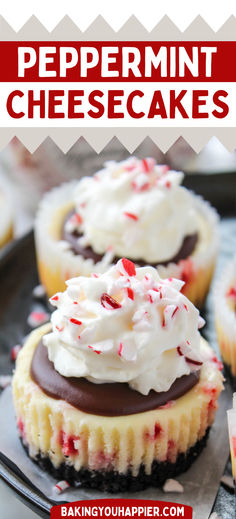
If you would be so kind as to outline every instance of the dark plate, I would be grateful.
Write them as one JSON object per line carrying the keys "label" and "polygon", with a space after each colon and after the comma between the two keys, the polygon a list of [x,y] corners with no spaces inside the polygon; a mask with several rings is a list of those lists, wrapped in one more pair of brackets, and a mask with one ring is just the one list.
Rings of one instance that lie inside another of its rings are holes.
{"label": "dark plate", "polygon": [[[0,284],[1,288],[0,307],[0,374],[6,374],[11,373],[14,366],[10,359],[10,351],[13,344],[22,343],[24,336],[31,330],[27,324],[27,318],[31,310],[37,303],[33,297],[32,290],[38,283],[33,235],[31,231],[25,236],[7,246],[1,254],[0,259]],[[50,511],[50,504],[48,500],[35,489],[16,466],[8,459],[0,453],[0,473],[3,478],[17,493],[25,502],[29,506],[43,518],[49,517]]]}
{"label": "dark plate", "polygon": [[[0,254],[0,285],[1,289],[0,308],[0,374],[10,374],[14,366],[10,359],[10,351],[13,344],[22,343],[24,336],[31,330],[27,324],[27,318],[32,309],[40,304],[33,297],[32,290],[38,283],[33,235],[31,232],[21,239],[12,243]],[[40,492],[39,493],[12,462],[0,453],[0,473],[5,481],[16,491],[20,498],[43,518],[49,517],[51,504]],[[226,489],[221,486],[218,493],[214,508],[220,514],[223,519],[232,519],[234,512],[234,497]],[[211,302],[209,298],[205,313],[207,319],[206,336],[215,342],[215,336]],[[235,242],[229,235],[227,241],[228,245],[221,254],[221,263],[232,253]],[[226,218],[224,224],[224,230],[228,227]],[[225,473],[230,473],[229,463]],[[46,301],[41,303],[45,310]],[[199,184],[200,179],[198,179],[198,191],[201,190]],[[219,211],[222,213],[222,203]],[[209,180],[212,182],[212,175]],[[204,194],[204,188],[201,193]]]}

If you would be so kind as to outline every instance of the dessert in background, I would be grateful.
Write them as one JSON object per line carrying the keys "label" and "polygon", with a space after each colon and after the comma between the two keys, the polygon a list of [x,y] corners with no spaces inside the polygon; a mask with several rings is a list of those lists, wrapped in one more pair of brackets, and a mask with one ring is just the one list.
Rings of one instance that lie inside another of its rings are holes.
{"label": "dessert in background", "polygon": [[7,244],[7,243],[13,239],[13,219],[11,205],[8,198],[3,191],[0,190],[0,244],[0,248]]}
{"label": "dessert in background", "polygon": [[216,411],[218,397],[222,389],[222,377],[215,354],[198,332],[204,323],[196,308],[181,292],[184,282],[171,278],[162,280],[154,267],[136,268],[133,262],[124,257],[102,274],[93,273],[88,277],[81,276],[67,281],[66,291],[55,294],[50,300],[56,308],[51,317],[51,323],[43,326],[32,332],[18,356],[13,382],[13,395],[19,434],[23,443],[31,458],[59,479],[65,479],[70,483],[112,492],[140,490],[150,485],[159,486],[166,480],[186,470],[196,458],[205,445]]}
{"label": "dessert in background", "polygon": [[78,275],[86,276],[93,272],[103,272],[123,255],[140,266],[151,265],[156,267],[161,277],[175,277],[184,281],[184,293],[196,306],[201,306],[206,297],[214,270],[218,243],[216,211],[206,202],[182,186],[183,173],[169,170],[168,166],[157,165],[153,158],[141,159],[131,157],[121,162],[107,162],[104,168],[92,177],[85,177],[80,180],[64,184],[45,195],[40,205],[35,226],[36,246],[40,279],[50,297],[54,292],[65,289],[65,280]]}
{"label": "dessert in background", "polygon": [[216,285],[215,289],[214,298],[215,314],[216,328],[219,346],[226,371],[230,378],[234,388],[236,388],[236,255],[226,266]]}
{"label": "dessert in background", "polygon": [[234,480],[234,484],[236,480],[236,393],[234,393],[233,398],[233,408],[227,411],[229,436],[230,448],[232,467],[232,472]]}

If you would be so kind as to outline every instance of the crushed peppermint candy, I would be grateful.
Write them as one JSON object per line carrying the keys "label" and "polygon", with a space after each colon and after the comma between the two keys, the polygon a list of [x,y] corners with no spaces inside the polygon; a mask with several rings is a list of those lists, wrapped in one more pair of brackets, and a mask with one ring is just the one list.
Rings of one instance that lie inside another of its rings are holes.
{"label": "crushed peppermint candy", "polygon": [[53,488],[56,494],[60,494],[64,492],[62,491],[68,490],[66,489],[70,488],[70,484],[65,480],[62,480],[55,484]]}
{"label": "crushed peppermint candy", "polygon": [[28,325],[32,328],[35,328],[49,321],[50,316],[47,312],[40,310],[35,310],[31,312],[28,317],[27,320]]}
{"label": "crushed peppermint candy", "polygon": [[88,345],[89,350],[90,349],[92,349],[93,352],[97,354],[101,354],[102,352],[100,350],[96,350],[92,347],[94,346]]}
{"label": "crushed peppermint candy", "polygon": [[124,214],[126,217],[132,220],[137,221],[139,220],[139,218],[136,214],[129,212],[125,211]]}
{"label": "crushed peppermint candy", "polygon": [[[198,229],[197,216],[197,211],[191,199],[191,195],[181,185],[184,176],[183,172],[171,170],[168,165],[157,164],[155,159],[150,157],[139,158],[131,157],[120,162],[109,161],[104,164],[104,168],[92,177],[84,177],[76,188],[74,197],[75,213],[66,221],[66,227],[71,226],[79,232],[78,242],[82,247],[90,246],[98,254],[105,255],[106,259],[98,260],[109,265],[106,254],[109,245],[114,246],[113,259],[125,255],[130,258],[142,258],[146,264],[160,264],[169,258],[175,257],[185,236],[194,234]],[[167,220],[164,239],[163,238],[163,218]],[[127,239],[127,235],[133,237]]]}
{"label": "crushed peppermint candy", "polygon": [[[64,376],[85,376],[97,380],[113,380],[117,382],[128,382],[131,387],[146,396],[151,389],[157,391],[166,391],[166,378],[173,384],[178,373],[187,374],[201,368],[203,361],[211,361],[218,369],[218,364],[211,360],[214,355],[209,348],[209,359],[204,356],[201,347],[199,328],[199,312],[182,293],[182,282],[171,277],[165,281],[161,279],[156,269],[152,267],[137,268],[131,260],[122,258],[102,274],[89,277],[80,276],[67,281],[67,288],[65,292],[55,294],[50,300],[57,309],[52,315],[53,332],[44,335],[44,342],[48,349],[52,362],[57,362],[58,371]],[[63,363],[60,347],[67,348],[67,363]],[[81,358],[82,353],[83,363],[76,361]]]}
{"label": "crushed peppermint candy", "polygon": [[184,492],[184,488],[182,484],[180,484],[177,480],[173,479],[167,479],[162,489],[165,493],[171,492],[176,493],[182,493]]}
{"label": "crushed peppermint candy", "polygon": [[122,342],[119,344],[118,355],[121,356],[122,356],[123,343]]}
{"label": "crushed peppermint candy", "polygon": [[15,362],[20,350],[22,349],[22,345],[18,344],[16,345],[11,348],[11,359],[14,363]]}
{"label": "crushed peppermint candy", "polygon": [[7,386],[11,384],[12,380],[12,376],[10,375],[0,375],[0,387],[1,389],[5,389]]}
{"label": "crushed peppermint candy", "polygon": [[105,308],[109,310],[113,309],[117,309],[121,308],[122,305],[119,303],[108,294],[107,293],[103,293],[101,297],[101,305]]}
{"label": "crushed peppermint candy", "polygon": [[135,264],[131,261],[125,258],[124,257],[121,261],[123,268],[123,270],[126,275],[128,274],[130,276],[134,276],[136,275],[136,271]]}
{"label": "crushed peppermint candy", "polygon": [[70,318],[69,321],[73,324],[80,326],[82,325],[82,322],[75,318]]}

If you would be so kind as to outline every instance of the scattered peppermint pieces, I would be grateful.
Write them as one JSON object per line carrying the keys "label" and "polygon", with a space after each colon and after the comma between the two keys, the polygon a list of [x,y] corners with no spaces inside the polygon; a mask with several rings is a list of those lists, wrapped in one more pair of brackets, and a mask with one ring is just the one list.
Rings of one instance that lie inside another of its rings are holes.
{"label": "scattered peppermint pieces", "polygon": [[104,308],[108,309],[108,310],[121,308],[121,304],[119,303],[108,294],[107,293],[103,293],[101,297],[101,304]]}
{"label": "scattered peppermint pieces", "polygon": [[231,287],[226,294],[226,297],[230,297],[231,298],[236,299],[236,289],[235,287]]}
{"label": "scattered peppermint pieces", "polygon": [[54,485],[53,490],[54,488],[55,493],[59,495],[60,494],[64,491],[70,487],[70,484],[65,480],[61,480],[63,481],[60,481]]}
{"label": "scattered peppermint pieces", "polygon": [[[131,261],[125,258],[124,257],[121,261],[124,270],[126,275],[128,274],[130,276],[134,276],[136,275],[136,271],[135,264]],[[120,261],[118,262],[119,264],[120,262]]]}
{"label": "scattered peppermint pieces", "polygon": [[[79,376],[84,376],[85,371],[98,380],[107,379],[107,370],[111,368],[115,382],[123,382],[125,377],[132,387],[145,395],[152,389],[162,392],[164,384],[162,378],[155,375],[156,367],[163,363],[163,370],[167,369],[171,381],[176,379],[176,365],[185,373],[193,372],[201,367],[203,358],[199,345],[200,337],[198,330],[199,312],[181,293],[182,283],[171,277],[163,281],[154,267],[137,268],[131,260],[123,258],[101,275],[95,273],[90,277],[81,276],[72,278],[66,283],[68,288],[65,292],[55,294],[50,301],[57,309],[52,316],[53,333],[47,335],[47,348],[53,348],[60,338],[68,349],[67,377],[79,372]],[[149,367],[152,377],[146,370],[139,372],[140,366],[145,360],[146,350],[153,341],[158,343],[160,337],[162,343],[161,352],[158,346],[154,351]],[[169,349],[173,343],[170,366],[165,366],[165,356],[161,354]],[[82,354],[84,361],[83,366],[74,362],[79,350]],[[210,349],[206,361],[213,363],[214,354]],[[175,404],[169,402],[165,409]]]}
{"label": "scattered peppermint pieces", "polygon": [[80,326],[82,325],[82,322],[75,318],[70,318],[69,321],[73,324]]}
{"label": "scattered peppermint pieces", "polygon": [[139,220],[139,218],[136,214],[129,212],[125,211],[124,214],[124,216],[132,220],[137,221]]}
{"label": "scattered peppermint pieces", "polygon": [[127,288],[127,294],[129,299],[134,300],[134,292],[132,288],[128,287]]}
{"label": "scattered peppermint pieces", "polygon": [[28,317],[27,320],[28,325],[32,328],[35,328],[49,321],[49,315],[47,312],[38,310],[39,311],[35,310],[31,312]]}
{"label": "scattered peppermint pieces", "polygon": [[16,359],[18,355],[18,354],[22,347],[20,344],[16,344],[18,345],[13,346],[11,350],[11,359],[14,363]]}
{"label": "scattered peppermint pieces", "polygon": [[50,302],[52,306],[56,306],[57,308],[57,302],[58,304],[60,294],[58,294],[60,293],[56,294],[49,299],[49,303]]}
{"label": "scattered peppermint pieces", "polygon": [[173,479],[167,479],[162,489],[163,489],[164,492],[171,492],[178,493],[182,493],[184,492],[184,488],[177,480]]}
{"label": "scattered peppermint pieces", "polygon": [[122,356],[123,343],[122,342],[119,344],[118,355],[121,356]]}

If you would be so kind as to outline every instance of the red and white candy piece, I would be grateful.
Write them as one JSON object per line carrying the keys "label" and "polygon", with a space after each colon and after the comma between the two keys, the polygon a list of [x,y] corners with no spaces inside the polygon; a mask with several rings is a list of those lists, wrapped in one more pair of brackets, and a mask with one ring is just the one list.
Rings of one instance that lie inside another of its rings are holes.
{"label": "red and white candy piece", "polygon": [[13,346],[11,350],[11,360],[14,362],[16,359],[22,347],[22,345],[18,344],[14,346]]}
{"label": "red and white candy piece", "polygon": [[232,287],[227,291],[226,296],[226,297],[231,298],[236,300],[236,287]]}
{"label": "red and white candy piece", "polygon": [[48,313],[44,311],[39,310],[35,310],[31,312],[28,317],[27,320],[28,325],[32,328],[35,328],[49,321],[49,317],[50,317]]}
{"label": "red and white candy piece", "polygon": [[62,493],[63,491],[67,490],[70,486],[70,485],[66,480],[62,480],[55,484],[53,488],[54,488],[55,493],[59,494],[58,495]]}
{"label": "red and white candy piece", "polygon": [[101,305],[108,310],[117,309],[121,308],[122,305],[113,298],[108,294],[107,293],[103,293],[101,297]]}
{"label": "red and white candy piece", "polygon": [[159,165],[157,166],[158,172],[159,173],[162,175],[165,175],[170,169],[170,167],[169,166],[164,164],[165,165]]}
{"label": "red and white candy piece", "polygon": [[147,179],[147,175],[145,173],[141,173],[136,176],[135,180],[132,180],[131,185],[132,189],[136,192],[140,192],[145,191],[149,189],[150,185],[149,179]]}
{"label": "red and white candy piece", "polygon": [[114,346],[114,341],[110,339],[108,339],[103,341],[94,343],[92,345],[88,345],[88,348],[92,349],[94,352],[99,353],[97,352],[102,353],[110,351],[112,351],[112,350]]}
{"label": "red and white candy piece", "polygon": [[131,158],[127,159],[124,165],[124,170],[128,172],[134,171],[133,170],[138,168],[139,162],[139,160],[138,159],[134,157],[129,157]]}
{"label": "red and white candy piece", "polygon": [[179,306],[170,304],[165,306],[163,314],[162,327],[167,328],[171,327],[173,324],[174,319],[179,310]]}
{"label": "red and white candy piece", "polygon": [[8,385],[10,385],[12,380],[12,376],[10,375],[1,375],[0,378],[0,387],[1,389],[5,389]]}
{"label": "red and white candy piece", "polygon": [[177,346],[177,351],[179,355],[180,356],[184,356],[185,359],[187,363],[191,364],[196,367],[196,369],[204,363],[199,359],[193,359],[191,355],[192,355],[192,351],[191,350],[189,341],[186,341],[186,344],[184,344]]}
{"label": "red and white candy piece", "polygon": [[136,275],[136,271],[135,264],[131,261],[125,258],[122,258],[122,259],[118,261],[117,266],[118,271],[122,274],[127,276],[134,276]]}
{"label": "red and white candy piece", "polygon": [[181,291],[185,283],[182,280],[171,277],[167,278],[168,279],[163,280],[164,284],[168,286],[168,285],[177,290],[177,291]]}
{"label": "red and white candy piece", "polygon": [[89,345],[88,344],[88,348],[92,350],[93,352],[97,354],[101,354],[102,352],[99,350],[95,350],[93,346]]}
{"label": "red and white candy piece", "polygon": [[135,345],[133,341],[129,339],[126,338],[125,342],[120,342],[118,348],[118,355],[128,361],[135,361],[137,357],[137,350]]}
{"label": "red and white candy piece", "polygon": [[57,307],[58,301],[59,303],[60,293],[58,293],[56,294],[49,299],[49,301],[53,307],[54,306]]}
{"label": "red and white candy piece", "polygon": [[125,217],[130,220],[137,221],[139,220],[139,217],[135,214],[131,212],[125,211],[124,214]]}
{"label": "red and white candy piece", "polygon": [[81,324],[83,323],[79,320],[75,318],[69,318],[69,321],[73,324],[79,326],[83,325]]}
{"label": "red and white candy piece", "polygon": [[155,159],[151,158],[145,158],[147,159],[142,159],[141,162],[142,169],[145,173],[149,173],[153,171],[154,167],[156,162]]}
{"label": "red and white candy piece", "polygon": [[177,480],[173,479],[167,479],[163,487],[163,491],[166,493],[169,492],[182,493],[184,492],[184,488]]}
{"label": "red and white candy piece", "polygon": [[164,188],[169,189],[173,186],[172,185],[171,181],[165,178],[165,177],[161,177],[157,179],[157,184],[158,186]]}

